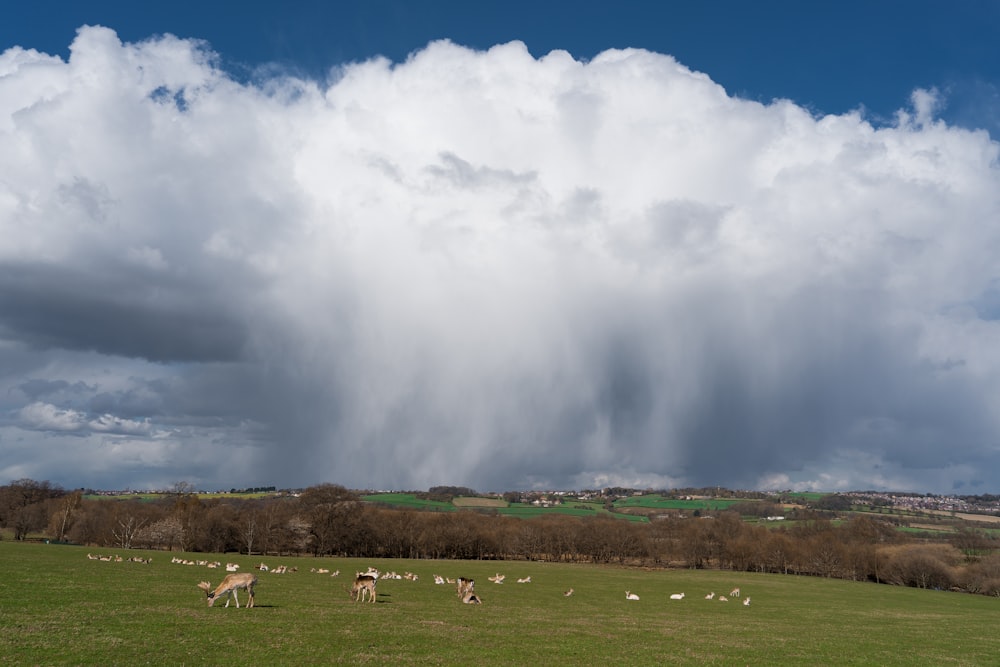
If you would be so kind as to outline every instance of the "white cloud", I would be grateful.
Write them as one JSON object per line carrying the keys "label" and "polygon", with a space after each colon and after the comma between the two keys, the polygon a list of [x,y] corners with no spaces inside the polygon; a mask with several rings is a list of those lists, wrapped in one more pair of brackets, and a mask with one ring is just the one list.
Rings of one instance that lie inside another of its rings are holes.
{"label": "white cloud", "polygon": [[64,410],[47,403],[36,402],[23,407],[20,411],[20,418],[23,424],[30,428],[45,431],[59,431],[68,432],[79,431],[85,427],[86,419],[84,415],[74,410]]}
{"label": "white cloud", "polygon": [[[893,126],[874,127],[859,113],[817,118],[786,99],[766,105],[731,97],[709,78],[666,56],[639,50],[608,51],[583,64],[560,51],[535,59],[517,42],[478,52],[447,42],[434,42],[399,65],[380,60],[341,66],[332,85],[279,77],[251,87],[228,79],[204,44],[170,37],[123,45],[110,29],[82,28],[66,62],[19,48],[0,54],[0,338],[20,367],[0,376],[10,423],[0,423],[0,444],[45,433],[45,447],[18,448],[18,469],[50,480],[60,432],[114,434],[143,455],[120,464],[109,458],[101,480],[134,486],[171,477],[218,485],[339,483],[359,487],[417,487],[453,483],[492,489],[605,485],[832,486],[988,490],[973,471],[997,464],[997,358],[998,145],[985,133],[953,128],[936,119],[941,93],[917,90]],[[169,447],[200,452],[177,464]],[[234,457],[249,479],[232,480]]]}

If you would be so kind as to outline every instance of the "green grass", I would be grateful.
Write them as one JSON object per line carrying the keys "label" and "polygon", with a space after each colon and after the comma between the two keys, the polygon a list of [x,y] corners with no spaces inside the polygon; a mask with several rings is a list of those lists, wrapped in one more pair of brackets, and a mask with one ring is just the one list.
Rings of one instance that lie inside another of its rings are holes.
{"label": "green grass", "polygon": [[658,494],[648,494],[640,496],[633,496],[615,501],[614,506],[618,508],[629,508],[633,507],[655,509],[669,509],[693,511],[698,510],[725,510],[735,504],[749,502],[745,500],[733,499],[707,499],[687,500],[664,497]]}
{"label": "green grass", "polygon": [[[962,665],[996,664],[1000,643],[993,630],[1000,600],[972,595],[918,590],[815,578],[708,571],[654,571],[585,565],[521,562],[396,561],[228,556],[216,557],[241,563],[245,572],[258,561],[300,567],[298,572],[285,574],[259,573],[256,608],[209,607],[195,583],[204,578],[216,584],[225,572],[170,563],[171,554],[152,551],[152,565],[87,560],[88,548],[0,542],[0,664],[7,665],[461,665]],[[420,581],[380,580],[377,604],[351,603],[345,590],[350,574],[369,565],[420,575]],[[434,585],[432,575],[475,577],[484,605],[461,605],[451,586]],[[751,607],[703,599],[708,590],[722,593],[737,585],[754,600]],[[342,570],[342,577],[309,573],[310,566]],[[507,584],[493,585],[486,578],[497,571],[507,575]],[[625,601],[626,588],[641,596],[638,602]],[[514,584],[516,578],[531,575],[532,584]],[[687,593],[683,601],[668,600],[673,592]],[[570,586],[576,590],[571,598],[562,595]]]}
{"label": "green grass", "polygon": [[522,518],[531,518],[556,514],[575,516],[592,516],[599,515],[641,522],[649,521],[647,517],[639,515],[629,515],[610,512],[600,503],[581,501],[570,499],[561,504],[550,507],[541,507],[526,503],[512,503],[508,504],[504,501],[490,498],[481,499],[464,497],[456,498],[454,502],[444,502],[418,498],[414,493],[391,492],[391,493],[363,495],[362,500],[402,509],[445,511],[457,511],[461,509],[476,511],[494,512],[498,514]]}

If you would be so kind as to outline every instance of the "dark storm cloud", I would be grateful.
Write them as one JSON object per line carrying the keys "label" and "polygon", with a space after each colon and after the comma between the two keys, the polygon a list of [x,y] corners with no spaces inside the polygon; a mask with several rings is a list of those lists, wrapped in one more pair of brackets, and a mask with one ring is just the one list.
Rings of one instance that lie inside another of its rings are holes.
{"label": "dark storm cloud", "polygon": [[276,76],[253,86],[234,82],[217,69],[204,44],[167,37],[124,45],[106,28],[82,28],[67,62],[16,48],[0,55],[0,447],[0,476],[52,479],[71,486],[169,486],[182,478],[212,489],[263,484],[294,486],[330,481],[361,489],[459,484],[480,488],[712,485],[804,489],[879,488],[986,491],[983,472],[999,464],[1000,357],[997,353],[998,148],[988,135],[949,127],[935,118],[941,94],[919,89],[891,125],[874,127],[860,113],[816,117],[788,100],[762,104],[739,99],[669,57],[638,50],[607,51],[584,63],[558,51],[536,59],[518,42],[480,52],[437,41],[398,65],[381,59],[342,67],[331,85]]}

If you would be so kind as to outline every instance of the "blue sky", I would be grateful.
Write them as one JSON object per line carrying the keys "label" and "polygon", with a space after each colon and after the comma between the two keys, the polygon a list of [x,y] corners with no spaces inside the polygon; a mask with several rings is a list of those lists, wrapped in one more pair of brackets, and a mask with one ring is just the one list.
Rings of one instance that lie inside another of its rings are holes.
{"label": "blue sky", "polygon": [[642,2],[613,3],[591,0],[570,2],[518,0],[471,2],[461,0],[338,2],[308,1],[238,3],[181,1],[142,3],[100,0],[85,3],[44,1],[17,4],[0,25],[0,47],[19,45],[65,56],[77,28],[86,24],[112,27],[124,41],[139,41],[161,33],[207,40],[236,75],[261,64],[277,63],[321,79],[333,65],[383,55],[398,63],[431,41],[444,38],[478,49],[518,39],[537,57],[555,49],[566,49],[578,59],[588,59],[609,48],[637,47],[672,55],[690,68],[707,73],[732,94],[766,102],[776,97],[789,98],[820,113],[841,113],[862,106],[875,115],[890,116],[904,104],[913,89],[934,87],[951,92],[941,116],[968,125],[984,126],[994,122],[1000,103],[1000,5],[989,0],[912,0],[791,2],[787,0]]}
{"label": "blue sky", "polygon": [[1000,321],[996,306],[1000,292],[1000,5],[989,2],[881,2],[473,3],[255,3],[26,3],[6,12],[0,34],[0,480],[28,477],[76,488],[167,488],[182,480],[206,489],[333,482],[354,488],[413,489],[452,483],[479,489],[714,486],[831,491],[841,488],[996,494],[1000,464]]}

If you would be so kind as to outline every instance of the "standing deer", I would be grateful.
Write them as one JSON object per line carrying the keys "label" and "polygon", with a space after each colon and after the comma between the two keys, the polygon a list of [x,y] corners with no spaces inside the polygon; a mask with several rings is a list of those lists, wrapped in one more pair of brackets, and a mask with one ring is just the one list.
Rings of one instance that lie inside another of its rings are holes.
{"label": "standing deer", "polygon": [[236,590],[245,589],[248,593],[249,598],[247,608],[254,608],[254,587],[258,581],[256,576],[250,573],[228,574],[213,591],[210,582],[201,581],[197,586],[206,592],[208,600],[208,606],[212,607],[220,595],[227,595],[227,601],[225,606],[229,607],[230,597],[236,601],[236,608],[240,607]]}
{"label": "standing deer", "polygon": [[376,587],[377,577],[366,574],[360,574],[355,578],[350,595],[355,602],[362,601],[363,603],[366,593],[370,598],[370,602],[374,603],[376,600]]}

